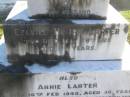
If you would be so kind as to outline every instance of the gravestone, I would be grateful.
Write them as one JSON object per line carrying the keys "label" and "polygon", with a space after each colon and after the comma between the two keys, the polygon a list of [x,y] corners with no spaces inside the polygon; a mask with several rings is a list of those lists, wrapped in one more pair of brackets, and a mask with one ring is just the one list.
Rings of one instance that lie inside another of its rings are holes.
{"label": "gravestone", "polygon": [[[1,84],[0,91],[1,89],[0,94],[3,97],[47,97],[87,97],[112,97],[130,97],[130,81],[129,83],[130,77],[130,72],[121,72],[117,71],[119,72],[112,72],[114,73],[108,72],[103,73],[101,72],[81,73],[73,74],[69,73],[65,73],[45,74],[16,74],[13,76],[12,76],[8,74],[0,75],[0,86]],[[11,80],[11,84],[10,82]]]}
{"label": "gravestone", "polygon": [[26,0],[21,2],[17,2],[17,3],[7,18],[4,27],[5,43],[6,41],[8,59],[10,63],[15,64],[24,64],[37,63],[47,65],[55,65],[61,62],[83,61],[84,60],[108,60],[121,59],[121,58],[123,51],[125,41],[127,37],[128,27],[128,23],[110,4],[108,11],[106,20],[99,20],[77,19],[58,19],[54,20],[50,19],[32,19],[28,18],[28,13],[27,4]]}
{"label": "gravestone", "polygon": [[[129,60],[127,56],[123,57],[128,60],[121,61],[123,55],[128,32],[128,27],[129,23],[107,2],[108,7],[104,5],[104,1],[108,0],[99,0],[96,4],[97,0],[82,0],[78,0],[72,1],[75,3],[69,3],[73,6],[81,3],[82,6],[83,2],[86,8],[91,6],[90,10],[93,11],[104,13],[103,19],[101,14],[97,14],[100,16],[92,17],[88,16],[76,15],[57,14],[53,13],[49,14],[48,12],[50,5],[42,6],[44,4],[48,4],[49,1],[45,0],[34,1],[18,1],[8,16],[4,24],[4,33],[6,48],[6,55],[3,49],[2,52],[4,55],[4,59],[9,66],[10,67],[3,66],[3,71],[12,72],[8,74],[0,74],[0,96],[5,97],[130,97],[130,77],[129,66],[126,64]],[[55,3],[52,9],[54,8],[55,4],[61,4],[60,6],[56,6],[58,12],[64,9],[61,7],[68,7],[68,2],[72,0],[53,0]],[[24,74],[15,74],[19,68],[27,68],[28,73]],[[88,6],[85,5],[87,1],[92,3]],[[41,13],[38,12],[36,7],[39,7]],[[105,10],[100,11],[100,7]],[[78,10],[80,10],[80,6],[78,5]],[[39,6],[35,6],[36,3]],[[94,5],[93,8],[91,5]]]}

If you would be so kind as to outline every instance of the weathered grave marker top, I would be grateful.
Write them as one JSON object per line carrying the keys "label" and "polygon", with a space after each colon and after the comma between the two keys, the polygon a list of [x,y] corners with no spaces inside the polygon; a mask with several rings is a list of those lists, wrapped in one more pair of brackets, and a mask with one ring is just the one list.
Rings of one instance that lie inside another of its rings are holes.
{"label": "weathered grave marker top", "polygon": [[28,2],[29,16],[33,18],[81,18],[98,19],[105,19],[107,15],[107,11],[109,2],[109,0],[38,0],[36,3],[36,0],[28,0]]}

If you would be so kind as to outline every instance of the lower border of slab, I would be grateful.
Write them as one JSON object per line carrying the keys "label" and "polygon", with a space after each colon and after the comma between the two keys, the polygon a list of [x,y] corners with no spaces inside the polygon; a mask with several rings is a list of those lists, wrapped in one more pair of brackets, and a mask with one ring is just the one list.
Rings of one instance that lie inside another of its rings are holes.
{"label": "lower border of slab", "polygon": [[127,72],[94,72],[74,73],[57,73],[47,74],[49,73],[41,74],[12,74],[0,74],[0,91],[1,89],[0,93],[1,97],[45,97],[73,97],[87,97],[85,96],[92,97],[130,97],[130,73],[129,71]]}

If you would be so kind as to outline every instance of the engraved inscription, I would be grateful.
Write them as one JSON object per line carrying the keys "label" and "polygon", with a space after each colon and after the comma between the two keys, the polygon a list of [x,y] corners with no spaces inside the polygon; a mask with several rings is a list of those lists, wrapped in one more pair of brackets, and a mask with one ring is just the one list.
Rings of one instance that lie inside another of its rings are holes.
{"label": "engraved inscription", "polygon": [[[0,97],[73,97],[71,96],[76,97],[130,97],[130,86],[129,82],[130,78],[127,72],[115,72],[111,73],[105,72],[96,72],[96,74],[94,73],[81,73],[78,75],[71,75],[66,73],[56,74],[55,73],[51,74],[38,74],[34,75],[18,74],[12,75],[8,74],[0,75],[0,91]],[[66,78],[76,77],[79,79],[75,80],[76,79],[70,80],[60,80],[61,76],[62,78],[64,76]],[[112,85],[116,82],[115,86]],[[118,74],[118,78],[117,76]],[[123,83],[122,81],[123,79]]]}
{"label": "engraved inscription", "polygon": [[48,10],[49,10],[49,13],[47,14],[52,15],[57,14],[68,15],[68,16],[72,14],[74,15],[72,16],[77,16],[77,15],[81,16],[85,16],[90,15],[91,11],[88,9],[87,11],[86,8],[88,5],[89,7],[92,1],[90,0],[48,0],[49,4],[49,6],[50,6]]}
{"label": "engraved inscription", "polygon": [[[19,25],[13,25],[9,27],[6,29],[8,33],[9,34],[5,33],[6,41],[8,48],[8,56],[9,62],[14,63],[10,61],[18,61],[19,57],[19,60],[23,60],[21,63],[21,61],[18,63],[26,64],[35,63],[46,64],[51,63],[56,64],[62,61],[65,61],[70,62],[78,57],[78,53],[86,52],[95,51],[97,50],[99,45],[104,44],[109,44],[113,38],[114,37],[118,36],[120,31],[120,24],[116,25],[115,24],[109,25],[84,25],[64,24],[44,25],[37,23],[38,24],[25,23],[27,24]],[[66,21],[67,23],[71,21]]]}

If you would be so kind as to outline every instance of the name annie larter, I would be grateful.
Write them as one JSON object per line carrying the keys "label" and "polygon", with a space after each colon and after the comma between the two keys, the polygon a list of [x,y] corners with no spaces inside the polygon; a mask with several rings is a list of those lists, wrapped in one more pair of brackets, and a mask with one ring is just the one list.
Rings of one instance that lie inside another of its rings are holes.
{"label": "name annie larter", "polygon": [[[83,83],[79,84],[78,83],[76,84],[77,83],[74,84],[70,83],[72,84],[68,84],[66,85],[68,89],[74,89],[78,88],[76,89],[86,88],[91,89],[98,88],[98,87],[97,83],[85,83],[81,84]],[[51,90],[55,90],[56,89],[57,90],[62,88],[62,85],[61,84],[49,85],[44,85],[40,84],[37,89],[40,90],[49,90],[47,89]]]}

